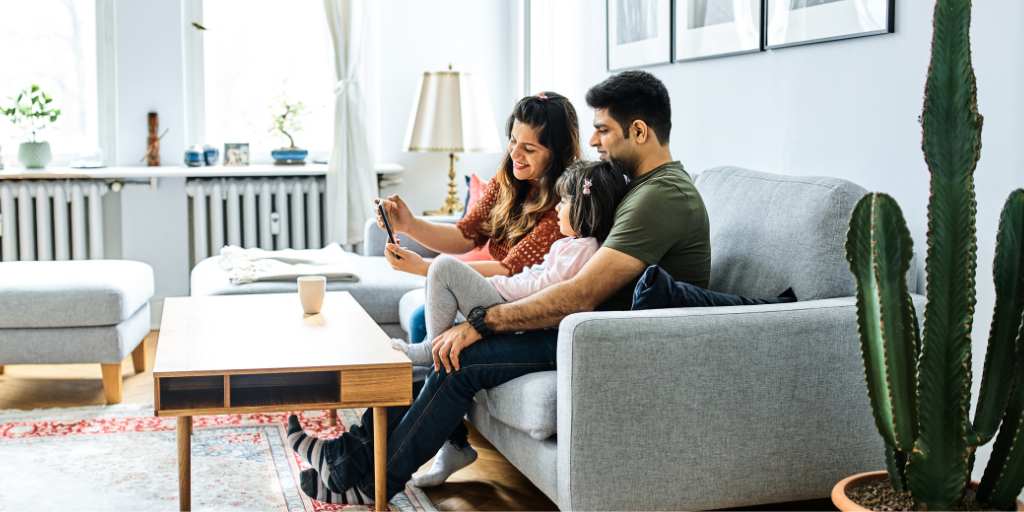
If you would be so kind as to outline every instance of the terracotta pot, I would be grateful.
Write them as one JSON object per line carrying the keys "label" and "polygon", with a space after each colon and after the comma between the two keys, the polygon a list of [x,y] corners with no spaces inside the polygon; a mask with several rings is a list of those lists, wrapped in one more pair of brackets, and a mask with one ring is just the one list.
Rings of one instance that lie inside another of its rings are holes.
{"label": "terracotta pot", "polygon": [[[854,485],[866,480],[879,479],[887,479],[889,474],[885,471],[872,471],[853,475],[842,480],[834,486],[831,495],[831,499],[836,508],[843,512],[872,512],[871,509],[866,508],[851,500],[846,493],[846,488]],[[1017,512],[1024,512],[1024,502],[1017,500]],[[975,490],[980,483],[972,480],[969,484]]]}

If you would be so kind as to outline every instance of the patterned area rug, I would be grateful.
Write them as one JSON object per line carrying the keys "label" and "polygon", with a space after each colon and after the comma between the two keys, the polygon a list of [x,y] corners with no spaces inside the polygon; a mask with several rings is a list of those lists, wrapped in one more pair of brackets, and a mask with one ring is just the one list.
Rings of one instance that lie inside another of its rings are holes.
{"label": "patterned area rug", "polygon": [[[43,510],[178,510],[176,419],[152,417],[152,406],[123,405],[27,411],[0,411],[0,511]],[[367,510],[373,507],[330,505],[309,499],[298,487],[298,474],[305,466],[286,445],[286,413],[195,416],[192,444],[192,505],[195,510],[304,512],[342,510]],[[390,502],[390,510],[413,511],[437,511],[424,493],[411,485]],[[324,412],[312,411],[302,414],[304,427],[322,436],[333,437],[344,431],[344,426],[329,427]],[[358,417],[354,411],[342,411],[341,421],[350,425]]]}

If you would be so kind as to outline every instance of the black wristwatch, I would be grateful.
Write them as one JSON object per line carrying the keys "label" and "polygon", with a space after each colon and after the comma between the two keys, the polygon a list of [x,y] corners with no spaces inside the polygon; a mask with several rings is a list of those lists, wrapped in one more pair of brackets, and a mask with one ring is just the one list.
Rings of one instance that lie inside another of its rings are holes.
{"label": "black wristwatch", "polygon": [[488,307],[478,306],[471,310],[467,316],[467,322],[479,333],[482,338],[486,338],[494,335],[496,333],[486,325],[485,318]]}

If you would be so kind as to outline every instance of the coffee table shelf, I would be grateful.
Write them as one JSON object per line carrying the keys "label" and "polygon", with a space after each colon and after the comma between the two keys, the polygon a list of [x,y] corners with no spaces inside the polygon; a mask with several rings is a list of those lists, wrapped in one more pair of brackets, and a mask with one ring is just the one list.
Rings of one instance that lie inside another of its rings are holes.
{"label": "coffee table shelf", "polygon": [[377,508],[385,507],[386,407],[408,405],[412,400],[412,365],[407,356],[391,348],[389,338],[347,292],[327,292],[320,315],[303,316],[296,294],[272,294],[204,297],[166,298],[154,371],[154,415],[178,417],[179,494],[181,510],[190,510],[191,444],[192,416],[201,415],[365,407],[374,409],[374,474]]}

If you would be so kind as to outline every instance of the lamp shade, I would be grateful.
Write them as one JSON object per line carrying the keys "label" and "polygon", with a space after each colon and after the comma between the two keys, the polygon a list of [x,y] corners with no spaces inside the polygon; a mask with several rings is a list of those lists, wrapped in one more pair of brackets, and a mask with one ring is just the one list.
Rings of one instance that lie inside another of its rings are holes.
{"label": "lamp shade", "polygon": [[502,148],[496,129],[495,119],[488,96],[471,73],[448,70],[444,71],[424,72],[415,100],[415,104],[409,122],[404,146],[406,151],[459,153],[466,152],[500,152]]}

